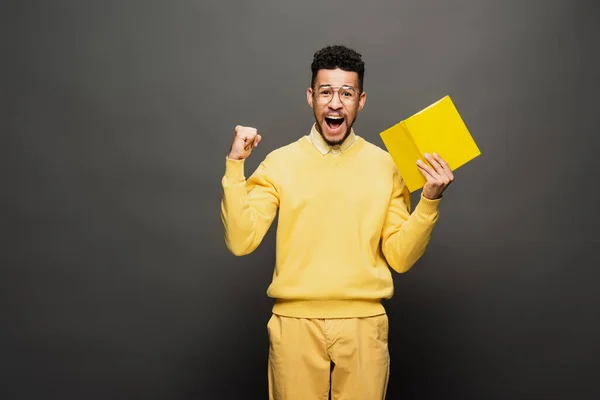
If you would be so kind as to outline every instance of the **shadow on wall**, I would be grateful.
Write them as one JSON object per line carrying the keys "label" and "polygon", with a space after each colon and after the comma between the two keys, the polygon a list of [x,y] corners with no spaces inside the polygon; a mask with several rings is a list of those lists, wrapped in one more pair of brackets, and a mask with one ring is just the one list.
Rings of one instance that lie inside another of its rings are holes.
{"label": "shadow on wall", "polygon": [[406,290],[402,295],[394,298],[387,302],[386,307],[390,322],[389,343],[391,362],[387,399],[444,399],[461,398],[456,397],[461,390],[461,377],[456,366],[457,358],[455,353],[460,341],[448,329],[448,322],[439,317],[444,300],[441,296],[431,300],[416,296]]}
{"label": "shadow on wall", "polygon": [[190,343],[188,351],[179,368],[181,376],[177,378],[180,388],[172,392],[180,399],[268,399],[267,367],[269,343],[266,325],[271,315],[272,301],[266,295],[266,290],[271,278],[275,259],[272,246],[274,239],[273,233],[269,232],[262,245],[252,254],[242,257],[226,256],[230,263],[222,268],[230,270],[227,280],[220,289],[224,297],[220,299],[213,299],[215,304],[210,316],[198,316],[204,320],[198,326],[204,331],[198,333],[196,340]]}

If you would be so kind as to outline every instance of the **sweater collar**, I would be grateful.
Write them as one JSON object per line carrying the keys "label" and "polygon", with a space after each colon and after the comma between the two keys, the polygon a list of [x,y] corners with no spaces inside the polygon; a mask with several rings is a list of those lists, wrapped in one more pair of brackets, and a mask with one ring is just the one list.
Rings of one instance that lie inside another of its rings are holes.
{"label": "sweater collar", "polygon": [[324,155],[330,153],[333,155],[337,155],[342,154],[350,148],[357,141],[357,136],[352,127],[350,133],[346,139],[340,145],[331,146],[326,142],[316,128],[316,122],[312,127],[307,139]]}

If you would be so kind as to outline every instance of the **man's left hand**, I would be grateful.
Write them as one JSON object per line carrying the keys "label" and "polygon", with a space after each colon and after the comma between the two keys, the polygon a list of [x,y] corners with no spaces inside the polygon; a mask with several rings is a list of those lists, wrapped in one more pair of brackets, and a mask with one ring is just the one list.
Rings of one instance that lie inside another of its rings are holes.
{"label": "man's left hand", "polygon": [[454,176],[448,164],[437,154],[433,152],[433,156],[425,152],[424,156],[431,166],[428,165],[421,160],[417,160],[417,165],[422,174],[424,175],[427,181],[423,188],[423,192],[422,193],[425,198],[433,200],[441,198],[444,191],[454,180]]}

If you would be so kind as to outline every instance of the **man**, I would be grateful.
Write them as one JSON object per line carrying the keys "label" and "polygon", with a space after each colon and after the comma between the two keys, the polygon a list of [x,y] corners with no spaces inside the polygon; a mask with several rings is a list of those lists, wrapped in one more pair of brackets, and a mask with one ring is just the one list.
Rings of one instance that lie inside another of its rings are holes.
{"label": "man", "polygon": [[328,46],[316,52],[312,64],[312,81],[306,98],[314,114],[315,122],[309,134],[288,145],[271,152],[249,178],[245,180],[244,161],[262,139],[255,128],[236,126],[223,180],[222,218],[227,246],[236,255],[245,255],[257,248],[278,212],[275,270],[267,294],[274,299],[273,313],[267,325],[270,344],[268,374],[270,399],[300,400],[327,399],[330,392],[332,399],[384,399],[387,387],[389,374],[388,319],[381,300],[392,298],[393,284],[390,267],[400,273],[409,270],[425,251],[438,216],[438,207],[443,192],[454,178],[446,163],[437,155],[426,155],[427,163],[419,161],[418,166],[427,180],[414,212],[410,213],[410,195],[389,154],[356,134],[352,126],[367,97],[363,89],[364,63],[360,54],[343,46]]}

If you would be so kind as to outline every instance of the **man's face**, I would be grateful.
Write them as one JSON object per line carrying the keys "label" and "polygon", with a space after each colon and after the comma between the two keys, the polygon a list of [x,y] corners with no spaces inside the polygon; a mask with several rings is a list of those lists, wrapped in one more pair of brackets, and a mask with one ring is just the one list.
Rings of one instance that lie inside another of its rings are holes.
{"label": "man's face", "polygon": [[327,143],[333,145],[342,143],[350,133],[358,112],[363,108],[366,100],[366,93],[359,91],[358,73],[346,71],[339,69],[330,70],[321,68],[317,73],[314,85],[307,90],[307,100],[314,113],[317,129]]}

